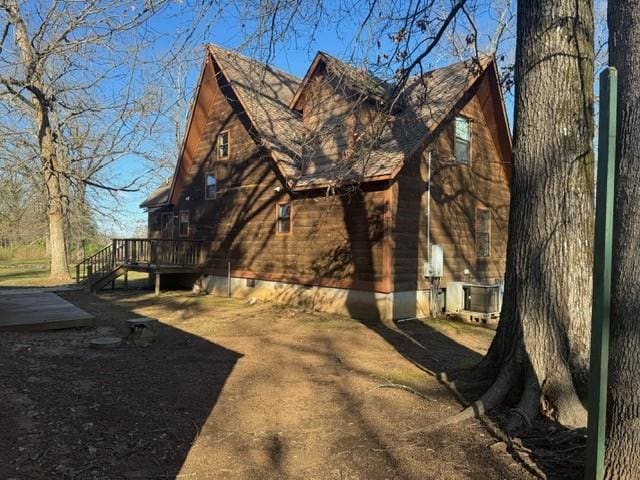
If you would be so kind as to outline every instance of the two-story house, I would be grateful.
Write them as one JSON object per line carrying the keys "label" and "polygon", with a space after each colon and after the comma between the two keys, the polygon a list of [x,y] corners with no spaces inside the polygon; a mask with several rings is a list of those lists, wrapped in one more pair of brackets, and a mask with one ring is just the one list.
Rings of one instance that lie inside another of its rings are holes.
{"label": "two-story house", "polygon": [[148,229],[150,238],[197,239],[204,244],[198,286],[210,292],[307,305],[316,309],[369,318],[394,319],[430,315],[440,291],[452,282],[482,285],[498,284],[504,275],[510,190],[511,142],[495,61],[489,57],[462,62],[409,78],[401,89],[319,51],[303,79],[213,45],[208,46],[180,153],[172,180],[158,189],[141,206],[148,210]]}

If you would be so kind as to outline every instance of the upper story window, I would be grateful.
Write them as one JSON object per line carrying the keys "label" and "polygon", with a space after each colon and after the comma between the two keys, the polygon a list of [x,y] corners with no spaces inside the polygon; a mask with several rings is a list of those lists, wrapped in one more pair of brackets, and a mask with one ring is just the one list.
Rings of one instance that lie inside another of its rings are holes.
{"label": "upper story window", "polygon": [[454,154],[457,162],[463,164],[470,164],[471,123],[470,120],[465,117],[459,116],[455,118],[455,137]]}
{"label": "upper story window", "polygon": [[490,211],[487,209],[476,208],[476,254],[478,258],[489,257],[490,253]]}
{"label": "upper story window", "polygon": [[188,236],[189,232],[189,210],[183,210],[179,212],[179,236],[184,237]]}
{"label": "upper story window", "polygon": [[291,203],[281,203],[277,205],[277,233],[282,234],[291,233]]}
{"label": "upper story window", "polygon": [[217,156],[219,159],[229,157],[229,131],[223,131],[218,135],[217,140]]}
{"label": "upper story window", "polygon": [[215,173],[207,173],[205,179],[205,199],[215,199],[217,195],[217,178]]}

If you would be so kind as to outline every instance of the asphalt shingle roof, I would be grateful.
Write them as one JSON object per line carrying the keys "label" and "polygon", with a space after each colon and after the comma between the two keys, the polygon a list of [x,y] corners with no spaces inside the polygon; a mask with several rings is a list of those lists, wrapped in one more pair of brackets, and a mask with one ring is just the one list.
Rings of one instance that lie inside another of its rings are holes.
{"label": "asphalt shingle roof", "polygon": [[[434,131],[447,116],[474,82],[493,60],[490,56],[481,57],[479,62],[470,59],[409,78],[399,95],[398,108],[382,117],[374,148],[369,148],[363,154],[354,156],[352,162],[337,161],[320,171],[305,174],[302,141],[304,134],[301,115],[290,106],[299,88],[304,88],[299,78],[266,64],[214,45],[208,45],[207,49],[214,58],[240,101],[259,137],[261,144],[270,151],[280,171],[293,190],[325,187],[348,181],[365,182],[392,176],[398,172],[404,161],[417,151],[430,133]],[[340,76],[348,85],[378,101],[388,100],[394,86],[368,73],[343,62],[327,54],[319,52],[326,67],[334,76]],[[170,188],[164,185],[150,195],[141,206],[148,208],[169,200]]]}

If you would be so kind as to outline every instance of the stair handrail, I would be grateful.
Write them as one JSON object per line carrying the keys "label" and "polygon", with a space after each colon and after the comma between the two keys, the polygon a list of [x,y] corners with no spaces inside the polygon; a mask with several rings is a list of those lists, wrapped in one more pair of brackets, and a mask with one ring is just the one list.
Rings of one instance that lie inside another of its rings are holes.
{"label": "stair handrail", "polygon": [[[83,260],[76,265],[76,283],[79,283],[85,279],[96,273],[104,271],[114,266],[113,249],[113,243],[111,243],[104,247],[92,255],[83,259]],[[99,269],[93,267],[104,267]]]}

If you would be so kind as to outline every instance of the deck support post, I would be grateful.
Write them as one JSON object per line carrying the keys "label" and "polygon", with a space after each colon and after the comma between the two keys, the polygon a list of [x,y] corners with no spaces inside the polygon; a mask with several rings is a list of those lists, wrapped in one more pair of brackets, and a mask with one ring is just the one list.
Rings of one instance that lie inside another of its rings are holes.
{"label": "deck support post", "polygon": [[158,272],[156,272],[155,277],[155,294],[157,297],[160,293],[160,278],[161,274]]}
{"label": "deck support post", "polygon": [[128,287],[128,272],[127,270],[124,274],[124,288],[127,289]]}

